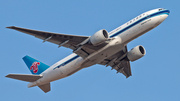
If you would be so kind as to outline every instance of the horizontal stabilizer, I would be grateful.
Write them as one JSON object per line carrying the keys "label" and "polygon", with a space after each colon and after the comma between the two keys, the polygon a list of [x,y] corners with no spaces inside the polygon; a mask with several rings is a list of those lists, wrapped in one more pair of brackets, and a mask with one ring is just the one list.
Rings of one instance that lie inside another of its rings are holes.
{"label": "horizontal stabilizer", "polygon": [[50,83],[48,83],[43,85],[37,86],[46,93],[50,91],[51,90],[50,87]]}
{"label": "horizontal stabilizer", "polygon": [[41,78],[43,76],[39,75],[35,75],[25,74],[8,74],[6,77],[15,79],[29,82],[33,82]]}

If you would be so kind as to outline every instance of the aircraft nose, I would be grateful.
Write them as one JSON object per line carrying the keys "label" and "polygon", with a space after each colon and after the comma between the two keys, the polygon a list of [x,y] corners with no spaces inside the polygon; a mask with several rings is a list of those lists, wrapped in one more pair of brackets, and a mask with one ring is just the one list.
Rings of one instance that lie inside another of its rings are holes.
{"label": "aircraft nose", "polygon": [[164,18],[164,20],[167,18],[170,13],[170,10],[165,10],[162,18]]}
{"label": "aircraft nose", "polygon": [[156,18],[159,18],[155,21],[157,21],[155,25],[157,26],[158,25],[164,21],[168,16],[170,12],[169,10],[165,9],[159,13],[160,15]]}
{"label": "aircraft nose", "polygon": [[162,12],[161,16],[160,14],[161,21],[164,21],[168,16],[170,12],[171,11],[166,9],[163,11]]}
{"label": "aircraft nose", "polygon": [[171,10],[166,10],[168,15],[169,15],[170,11]]}
{"label": "aircraft nose", "polygon": [[162,15],[161,14],[159,22],[162,22],[169,16],[166,14]]}

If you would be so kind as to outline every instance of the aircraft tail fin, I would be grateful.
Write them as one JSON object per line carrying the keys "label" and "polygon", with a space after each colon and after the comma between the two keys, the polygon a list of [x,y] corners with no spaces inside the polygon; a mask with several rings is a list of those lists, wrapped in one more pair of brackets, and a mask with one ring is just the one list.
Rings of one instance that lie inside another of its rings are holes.
{"label": "aircraft tail fin", "polygon": [[6,77],[19,80],[30,82],[33,82],[41,78],[43,76],[39,75],[35,75],[25,74],[9,74],[7,75],[6,76]]}
{"label": "aircraft tail fin", "polygon": [[27,56],[23,57],[23,59],[27,66],[31,72],[33,74],[37,74],[38,75],[45,71],[46,69],[50,67],[50,66],[47,65],[31,57],[26,55]]}
{"label": "aircraft tail fin", "polygon": [[46,84],[38,86],[38,87],[46,93],[50,91],[51,90],[50,87],[50,83],[46,83]]}
{"label": "aircraft tail fin", "polygon": [[[27,66],[31,72],[33,74],[10,74],[6,75],[6,77],[19,80],[30,82],[30,84],[32,84],[39,79],[43,77],[42,75],[39,75],[51,66],[49,66],[29,56],[25,56],[24,58],[23,56],[23,59]],[[50,83],[47,83],[45,84],[37,86],[46,93],[50,91]],[[33,75],[34,74],[36,75]]]}

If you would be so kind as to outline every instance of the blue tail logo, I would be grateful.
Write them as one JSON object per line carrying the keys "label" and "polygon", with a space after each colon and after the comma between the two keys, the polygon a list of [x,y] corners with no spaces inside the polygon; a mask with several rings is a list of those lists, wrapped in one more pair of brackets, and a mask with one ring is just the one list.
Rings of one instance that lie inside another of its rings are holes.
{"label": "blue tail logo", "polygon": [[40,74],[46,70],[48,67],[49,69],[49,66],[33,58],[29,56],[25,56],[24,58],[23,56],[23,59],[27,66],[33,75],[34,74]]}

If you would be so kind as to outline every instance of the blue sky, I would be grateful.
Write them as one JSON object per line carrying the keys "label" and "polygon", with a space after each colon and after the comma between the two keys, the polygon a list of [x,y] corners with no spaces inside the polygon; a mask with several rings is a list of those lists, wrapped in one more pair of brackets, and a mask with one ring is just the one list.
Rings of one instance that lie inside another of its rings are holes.
{"label": "blue sky", "polygon": [[[143,0],[91,0],[87,1],[83,0],[40,0],[0,0],[0,7],[1,17],[0,30],[1,33],[0,42],[1,47],[0,52],[0,62],[1,66],[0,77],[1,81],[0,86],[0,101],[10,101],[14,100],[23,101],[41,100],[46,101],[90,101],[94,100],[95,101],[111,101],[109,100],[118,101],[160,101],[158,100],[167,101],[179,101],[180,87],[179,59],[180,55],[178,50],[180,50],[179,42],[180,34],[179,28],[180,24],[179,22],[180,10],[179,1],[173,1],[153,0],[149,1]],[[127,79],[121,74],[116,74],[116,71],[111,69],[110,67],[106,67],[99,65],[92,66],[76,73],[71,76],[51,83],[51,91],[45,94],[37,87],[27,88],[27,82],[20,81],[7,78],[4,77],[10,73],[30,74],[30,72],[21,58],[27,55],[31,56],[49,65],[51,65],[72,53],[72,50],[63,47],[57,48],[58,46],[49,42],[42,43],[42,40],[36,38],[16,31],[4,28],[11,25],[27,28],[45,31],[78,35],[90,36],[100,29],[105,29],[109,32],[115,28],[121,25],[142,13],[153,9],[160,8],[162,7],[170,10],[170,16],[159,26],[128,44],[128,50],[138,45],[143,45],[145,48],[147,53],[143,58],[131,63],[132,71],[132,76]]]}

